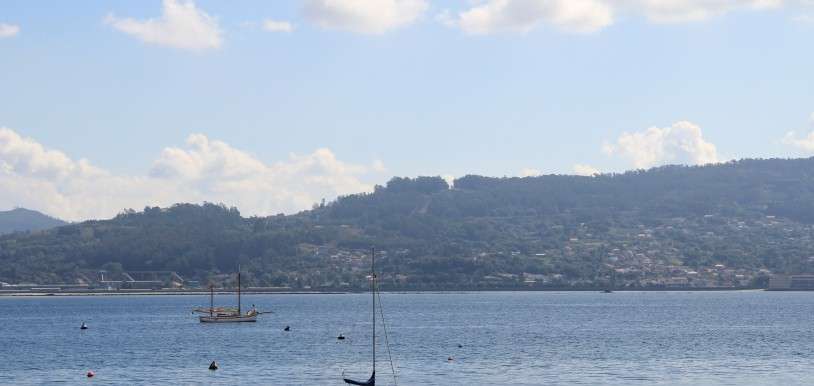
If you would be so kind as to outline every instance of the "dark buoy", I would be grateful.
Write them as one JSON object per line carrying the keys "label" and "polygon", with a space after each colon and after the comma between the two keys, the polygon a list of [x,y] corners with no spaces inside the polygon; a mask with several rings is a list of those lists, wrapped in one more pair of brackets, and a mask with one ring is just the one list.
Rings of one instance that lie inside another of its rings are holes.
{"label": "dark buoy", "polygon": [[462,344],[458,344],[457,347],[459,348],[463,348],[463,345]]}
{"label": "dark buoy", "polygon": [[284,331],[290,331],[290,326],[286,326],[284,329]]}
{"label": "dark buoy", "polygon": [[95,375],[95,373],[94,372],[89,370],[86,374],[87,377],[90,378],[94,377]]}
{"label": "dark buoy", "polygon": [[339,335],[337,338],[337,340],[345,340],[345,339],[344,335],[340,334]]}
{"label": "dark buoy", "polygon": [[88,327],[84,321],[83,321],[80,327],[81,330],[85,330],[89,328]]}
{"label": "dark buoy", "polygon": [[219,368],[216,362],[217,361],[212,361],[210,364],[208,369],[211,370],[217,370]]}
{"label": "dark buoy", "polygon": [[451,357],[448,357],[447,361],[450,362],[454,361],[454,358],[450,356]]}

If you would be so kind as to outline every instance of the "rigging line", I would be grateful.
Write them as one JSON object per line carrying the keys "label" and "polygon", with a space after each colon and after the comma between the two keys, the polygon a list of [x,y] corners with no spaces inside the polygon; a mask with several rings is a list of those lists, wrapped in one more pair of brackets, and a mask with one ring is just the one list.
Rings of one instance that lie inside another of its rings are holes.
{"label": "rigging line", "polygon": [[377,285],[376,290],[376,295],[379,301],[379,309],[383,326],[387,351],[392,373],[394,378],[394,385],[397,386],[397,375],[395,370],[394,361],[393,363],[389,342],[388,331],[384,316],[380,293]]}

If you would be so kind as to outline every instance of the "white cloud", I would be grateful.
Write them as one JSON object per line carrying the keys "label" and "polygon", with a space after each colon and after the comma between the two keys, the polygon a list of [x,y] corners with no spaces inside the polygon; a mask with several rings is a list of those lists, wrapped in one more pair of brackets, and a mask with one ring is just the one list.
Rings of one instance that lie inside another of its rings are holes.
{"label": "white cloud", "polygon": [[475,6],[460,13],[455,23],[464,31],[471,34],[487,34],[497,32],[513,32],[526,33],[541,24],[549,24],[567,31],[582,33],[594,32],[612,24],[613,20],[613,10],[609,5],[600,0],[491,0],[486,3]]}
{"label": "white cloud", "polygon": [[665,128],[652,127],[642,131],[631,133],[625,132],[617,140],[615,144],[604,144],[603,151],[609,155],[619,155],[630,160],[635,168],[647,168],[663,164],[674,163],[694,165],[700,165],[719,162],[715,145],[706,141],[703,137],[700,127],[690,122],[682,121]]}
{"label": "white cloud", "polygon": [[522,177],[534,177],[542,175],[542,171],[532,168],[525,168],[521,170],[520,175]]}
{"label": "white cloud", "polygon": [[798,138],[796,131],[789,131],[780,142],[784,144],[793,147],[806,152],[814,152],[814,131],[810,132],[806,136]]}
{"label": "white cloud", "polygon": [[589,165],[585,164],[576,164],[573,166],[573,170],[576,175],[585,176],[593,176],[602,173],[597,169]]}
{"label": "white cloud", "polygon": [[440,177],[445,180],[450,188],[453,188],[454,186],[454,182],[455,178],[453,175],[449,174],[445,174]]}
{"label": "white cloud", "polygon": [[279,21],[268,19],[263,22],[263,28],[268,31],[275,32],[292,32],[294,29],[293,25],[289,22],[285,21]]}
{"label": "white cloud", "polygon": [[95,166],[83,159],[75,160],[60,151],[46,148],[32,139],[23,137],[11,129],[0,128],[0,201],[5,205],[35,208],[67,220],[110,217],[125,208],[139,208],[149,205],[167,206],[179,202],[220,202],[236,206],[246,215],[265,215],[306,209],[323,198],[332,199],[336,196],[372,190],[373,186],[362,180],[375,175],[376,170],[384,167],[379,161],[365,166],[343,162],[329,149],[318,149],[312,153],[303,155],[290,154],[284,161],[267,164],[245,152],[200,134],[189,135],[186,146],[165,148],[146,175],[118,175]]}
{"label": "white cloud", "polygon": [[374,160],[372,166],[372,170],[379,173],[382,173],[387,171],[386,167],[382,161],[377,159],[378,160]]}
{"label": "white cloud", "polygon": [[338,29],[367,34],[381,34],[393,29],[408,25],[416,21],[428,8],[428,2],[424,0],[306,0],[304,8],[305,16],[310,20],[323,28]]}
{"label": "white cloud", "polygon": [[141,21],[130,18],[120,19],[111,14],[105,18],[105,22],[117,29],[148,43],[167,46],[194,51],[200,51],[221,47],[223,40],[221,31],[216,19],[210,16],[200,9],[191,1],[163,0],[163,15],[157,19],[150,19]]}
{"label": "white cloud", "polygon": [[16,36],[19,32],[20,31],[20,27],[19,26],[10,24],[0,23],[0,38],[7,38]]}
{"label": "white cloud", "polygon": [[457,26],[457,20],[453,16],[449,9],[444,9],[435,15],[435,20],[446,27],[453,28]]}
{"label": "white cloud", "polygon": [[702,21],[740,9],[753,10],[761,10],[777,8],[783,6],[783,0],[636,0],[632,2],[638,11],[642,12],[651,22],[660,23],[674,23]]}
{"label": "white cloud", "polygon": [[618,14],[640,15],[653,23],[678,23],[702,21],[738,10],[768,10],[781,8],[784,4],[784,0],[489,0],[479,2],[460,12],[454,17],[446,10],[438,14],[436,19],[444,25],[460,27],[464,32],[471,34],[488,34],[500,32],[511,32],[526,33],[541,25],[550,25],[569,32],[586,33],[596,32],[613,24]]}
{"label": "white cloud", "polygon": [[[799,138],[796,131],[789,131],[781,140],[782,144],[790,146],[806,152],[814,152],[814,131],[810,132],[805,136]],[[811,113],[809,117],[809,124],[814,126],[814,113]]]}

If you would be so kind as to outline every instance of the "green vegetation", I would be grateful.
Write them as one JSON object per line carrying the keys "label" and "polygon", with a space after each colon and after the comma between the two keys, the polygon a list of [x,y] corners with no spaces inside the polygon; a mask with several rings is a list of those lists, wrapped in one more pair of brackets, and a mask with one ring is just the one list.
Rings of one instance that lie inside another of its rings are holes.
{"label": "green vegetation", "polygon": [[72,224],[39,233],[5,235],[0,240],[0,281],[46,283],[75,281],[80,271],[113,267],[120,270],[172,270],[188,279],[217,280],[218,274],[232,272],[240,261],[250,285],[304,287],[363,288],[368,249],[375,246],[381,254],[382,285],[391,288],[420,289],[550,287],[660,286],[686,282],[697,286],[764,285],[767,272],[810,272],[814,270],[814,162],[813,158],[788,160],[749,160],[699,167],[668,166],[649,170],[589,177],[555,175],[529,178],[495,178],[468,176],[456,180],[452,189],[440,177],[395,178],[372,193],[347,196],[296,215],[242,218],[237,209],[213,204],[179,204],[166,209],[148,207],[139,213],[128,209],[113,219]]}
{"label": "green vegetation", "polygon": [[39,212],[22,208],[17,208],[9,211],[0,211],[0,235],[3,234],[16,232],[37,231],[51,228],[66,224],[65,222],[55,218],[50,217]]}

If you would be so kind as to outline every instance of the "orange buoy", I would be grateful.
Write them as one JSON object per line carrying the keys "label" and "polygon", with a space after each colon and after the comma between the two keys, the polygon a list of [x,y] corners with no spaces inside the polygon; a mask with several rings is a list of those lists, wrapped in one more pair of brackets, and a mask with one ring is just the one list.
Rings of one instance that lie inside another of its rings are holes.
{"label": "orange buoy", "polygon": [[89,378],[91,378],[95,376],[95,373],[94,372],[89,370],[86,375]]}

